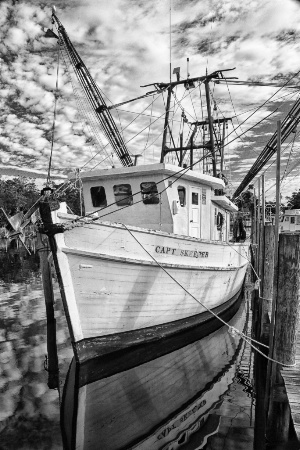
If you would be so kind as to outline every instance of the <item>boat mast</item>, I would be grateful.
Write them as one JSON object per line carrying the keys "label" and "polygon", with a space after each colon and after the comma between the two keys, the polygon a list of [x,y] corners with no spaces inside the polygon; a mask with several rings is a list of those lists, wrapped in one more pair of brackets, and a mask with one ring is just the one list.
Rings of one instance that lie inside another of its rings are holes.
{"label": "boat mast", "polygon": [[[166,146],[167,132],[167,131],[169,127],[169,115],[171,99],[172,89],[171,83],[170,86],[168,88],[168,93],[167,100],[165,117],[163,135],[162,147],[160,163],[162,163],[164,160]],[[169,128],[169,132],[171,133],[171,131]]]}
{"label": "boat mast", "polygon": [[[179,152],[179,166],[182,166],[183,159],[187,151],[190,151],[190,167],[192,170],[193,160],[193,151],[196,149],[208,149],[212,160],[213,176],[217,176],[215,140],[214,135],[215,137],[214,123],[223,123],[223,139],[219,146],[220,156],[220,167],[222,172],[223,167],[224,143],[225,136],[224,135],[226,122],[232,118],[226,118],[214,120],[212,116],[210,100],[209,81],[216,80],[225,79],[222,72],[234,69],[225,69],[221,71],[217,71],[202,77],[188,78],[184,80],[179,80],[178,69],[176,69],[177,77],[177,81],[166,83],[155,83],[154,85],[161,90],[167,90],[168,94],[166,106],[162,145],[160,162],[162,163],[167,153],[174,152]],[[193,86],[193,82],[204,82],[206,97],[208,119],[204,121],[197,121],[191,124],[194,128],[188,145],[183,148],[183,137],[180,135],[180,147],[170,148],[166,145],[168,129],[173,142],[171,131],[169,124],[169,116],[171,100],[171,95],[175,86],[182,84],[186,86]],[[210,138],[208,142],[201,145],[193,143],[197,128],[208,124]],[[230,77],[226,80],[235,79],[235,77]]]}
{"label": "boat mast", "polygon": [[211,112],[210,96],[209,89],[209,83],[210,79],[206,78],[204,82],[205,88],[206,97],[207,111],[208,117],[209,135],[210,133],[209,149],[211,153],[212,163],[213,172],[213,176],[216,177],[217,174],[216,167],[215,147],[214,142],[214,135],[213,120]]}
{"label": "boat mast", "polygon": [[225,136],[227,123],[224,120],[223,125],[222,135],[221,152],[221,157],[220,168],[220,172],[223,173],[224,162],[224,158],[225,140]]}

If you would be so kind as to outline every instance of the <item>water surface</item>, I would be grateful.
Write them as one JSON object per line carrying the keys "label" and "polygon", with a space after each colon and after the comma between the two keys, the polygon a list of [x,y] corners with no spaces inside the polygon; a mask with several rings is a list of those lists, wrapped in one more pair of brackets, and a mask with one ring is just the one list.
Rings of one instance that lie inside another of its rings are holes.
{"label": "water surface", "polygon": [[[50,390],[47,385],[48,374],[45,369],[47,349],[46,344],[46,323],[45,306],[40,275],[38,255],[29,256],[23,251],[0,252],[0,422],[0,449],[29,449],[63,449],[60,427],[60,395],[58,390]],[[205,447],[179,446],[183,449],[204,448],[211,450],[221,449],[252,449],[253,431],[253,403],[253,375],[251,354],[248,344],[243,344],[240,349],[241,353],[234,364],[228,369],[230,372],[228,389],[222,396],[222,401],[212,413],[220,416],[218,431],[209,438]],[[55,314],[57,322],[57,338],[59,358],[61,391],[72,356],[67,327],[56,281],[54,279],[55,301]]]}
{"label": "water surface", "polygon": [[[46,322],[45,307],[39,268],[39,260],[37,255],[28,256],[25,252],[11,251],[7,253],[0,252],[0,406],[0,449],[63,449],[59,423],[59,397],[58,390],[50,390],[47,385],[48,376],[45,365],[47,351],[46,344]],[[55,306],[58,332],[57,337],[60,355],[60,363],[62,372],[72,354],[69,344],[65,320],[60,301],[57,301]],[[56,286],[54,298],[59,299],[59,294]]]}

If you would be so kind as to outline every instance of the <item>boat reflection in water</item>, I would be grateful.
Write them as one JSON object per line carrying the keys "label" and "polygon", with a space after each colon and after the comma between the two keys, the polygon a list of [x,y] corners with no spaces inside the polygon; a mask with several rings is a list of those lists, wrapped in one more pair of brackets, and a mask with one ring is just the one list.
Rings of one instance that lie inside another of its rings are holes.
{"label": "boat reflection in water", "polygon": [[[239,336],[231,333],[223,326],[200,340],[195,340],[183,346],[160,342],[160,347],[169,346],[177,349],[170,352],[149,358],[153,349],[144,347],[140,353],[146,355],[145,362],[133,367],[130,356],[123,351],[118,357],[118,364],[115,363],[115,355],[96,362],[89,361],[87,366],[77,365],[72,361],[64,388],[61,412],[61,423],[65,449],[100,449],[104,450],[123,449],[155,450],[200,449],[204,447],[209,436],[218,431],[220,416],[215,413],[222,403],[222,399],[234,377],[233,364],[239,364],[244,342]],[[245,330],[247,316],[246,306],[243,300],[239,308],[228,324],[240,330]],[[186,335],[181,341],[186,342]]]}

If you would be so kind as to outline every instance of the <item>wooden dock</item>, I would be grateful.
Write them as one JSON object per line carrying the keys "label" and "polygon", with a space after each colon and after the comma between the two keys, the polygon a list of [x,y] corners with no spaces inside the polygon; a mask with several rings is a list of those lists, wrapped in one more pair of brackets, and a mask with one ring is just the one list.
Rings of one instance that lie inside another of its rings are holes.
{"label": "wooden dock", "polygon": [[284,381],[287,395],[291,411],[291,415],[297,437],[300,442],[300,324],[299,322],[297,330],[296,355],[296,363],[295,367],[290,368],[284,367],[281,371],[282,376]]}

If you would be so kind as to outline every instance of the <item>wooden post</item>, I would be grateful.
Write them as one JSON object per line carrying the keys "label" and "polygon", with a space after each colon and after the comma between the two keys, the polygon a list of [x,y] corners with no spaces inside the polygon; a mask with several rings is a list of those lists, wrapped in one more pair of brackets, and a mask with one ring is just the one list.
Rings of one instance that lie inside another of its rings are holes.
{"label": "wooden post", "polygon": [[39,255],[45,301],[47,322],[47,341],[48,363],[47,367],[48,375],[48,387],[51,389],[56,389],[59,387],[58,368],[58,360],[56,338],[56,321],[54,313],[54,298],[52,280],[51,267],[48,258],[49,254],[50,254],[48,242],[48,238],[38,233],[38,248]]}
{"label": "wooden post", "polygon": [[[300,234],[285,233],[280,235],[279,242],[278,267],[277,274],[277,300],[276,317],[274,339],[274,359],[284,364],[295,364],[297,330],[298,326],[300,309]],[[280,365],[277,364],[275,372],[275,380],[272,387],[269,414],[268,438],[274,442],[288,442],[290,420],[290,408],[285,390],[284,383],[280,374]]]}
{"label": "wooden post", "polygon": [[[257,227],[256,218],[256,196],[255,187],[253,187],[253,223],[252,239],[252,243],[253,243],[255,250],[256,248],[256,246],[255,246],[257,242],[256,239],[256,225]],[[254,252],[255,256],[256,259],[256,252]]]}
{"label": "wooden post", "polygon": [[296,340],[296,335],[299,318],[300,306],[300,234],[285,233],[280,235],[279,244],[278,267],[278,284],[277,305],[275,331],[274,344],[274,353],[275,359],[285,364],[295,364]]}
{"label": "wooden post", "polygon": [[270,326],[272,306],[274,275],[274,259],[275,237],[275,226],[271,224],[267,224],[264,228],[264,256],[263,261],[264,271],[262,285],[262,312],[261,321],[262,319],[261,328],[261,336],[269,334],[269,330]]}
{"label": "wooden post", "polygon": [[[280,192],[280,164],[281,142],[281,121],[277,121],[277,149],[276,172],[276,202],[274,244],[274,272],[273,285],[272,308],[270,329],[269,338],[269,358],[274,358],[274,334],[277,303],[278,269],[278,249],[279,227]],[[266,414],[271,411],[272,407],[271,396],[274,385],[275,387],[276,369],[276,364],[269,360],[268,362],[266,382],[266,393],[265,406]]]}
{"label": "wooden post", "polygon": [[260,321],[258,328],[259,332],[260,333],[256,335],[260,337],[265,336],[265,332],[264,325],[266,323],[265,310],[264,282],[265,274],[265,267],[266,251],[269,251],[266,248],[266,244],[265,240],[266,236],[265,227],[265,178],[262,174],[261,183],[262,190],[261,211],[260,234],[260,252],[259,267],[260,287],[261,298],[259,299],[260,309]]}
{"label": "wooden post", "polygon": [[[277,304],[277,280],[278,258],[278,251],[279,229],[279,223],[280,201],[280,169],[281,137],[281,121],[277,121],[277,149],[276,172],[276,200],[275,223],[275,227],[274,266],[274,282],[273,291],[272,312],[271,319],[269,353],[270,356],[273,357],[274,336],[275,325],[275,321]],[[275,369],[273,365],[273,369],[271,375],[271,388],[275,378]],[[272,364],[268,365],[272,368]]]}
{"label": "wooden post", "polygon": [[272,394],[268,419],[267,426],[267,430],[266,434],[269,444],[274,445],[278,448],[278,443],[287,443],[289,439],[290,419],[290,408],[284,384],[278,369],[277,370],[277,378],[278,382],[273,386],[272,390]]}

